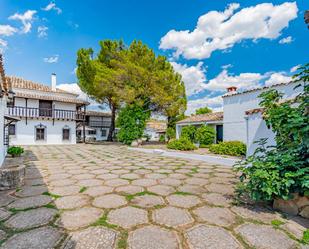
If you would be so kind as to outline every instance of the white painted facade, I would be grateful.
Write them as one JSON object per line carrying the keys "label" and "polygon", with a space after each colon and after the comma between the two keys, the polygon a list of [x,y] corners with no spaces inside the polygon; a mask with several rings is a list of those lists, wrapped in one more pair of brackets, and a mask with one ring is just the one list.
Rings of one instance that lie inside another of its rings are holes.
{"label": "white painted facade", "polygon": [[302,89],[301,87],[294,90],[295,86],[299,83],[291,83],[287,84],[283,84],[266,88],[249,91],[243,93],[235,94],[235,92],[228,93],[223,96],[223,110],[224,114],[223,123],[224,126],[223,131],[223,141],[231,141],[236,140],[241,141],[247,144],[247,155],[251,155],[255,150],[257,146],[253,143],[263,138],[268,138],[268,145],[275,145],[274,134],[271,130],[267,128],[265,122],[262,118],[261,113],[252,114],[247,116],[246,111],[258,108],[260,108],[259,103],[261,99],[257,97],[263,92],[273,88],[284,94],[283,99],[289,99],[294,98]]}
{"label": "white painted facade", "polygon": [[163,133],[158,132],[156,129],[155,129],[148,127],[146,127],[144,131],[144,135],[148,137],[149,137],[149,141],[158,141],[160,140],[160,136],[162,135],[166,135]]}
{"label": "white painted facade", "polygon": [[5,145],[4,144],[4,127],[5,123],[4,116],[6,109],[7,102],[6,100],[6,96],[2,96],[4,97],[0,97],[0,132],[0,168],[2,164],[6,155],[6,151],[7,149]]}
{"label": "white painted facade", "polygon": [[[33,118],[31,116],[26,119],[25,117],[21,117],[21,120],[15,124],[15,135],[10,135],[9,142],[10,140],[10,145],[30,145],[53,144],[76,144],[76,121],[69,119],[59,119],[52,120],[52,118],[41,117],[37,117]],[[72,103],[67,103],[63,102],[53,101],[53,108],[66,111],[76,111],[76,104]],[[27,99],[27,108],[39,108],[39,100],[35,99]],[[20,107],[26,107],[26,100],[23,98],[15,98],[15,106]],[[36,139],[36,128],[44,128],[44,139],[40,140]],[[69,130],[69,139],[63,139],[63,129]]]}

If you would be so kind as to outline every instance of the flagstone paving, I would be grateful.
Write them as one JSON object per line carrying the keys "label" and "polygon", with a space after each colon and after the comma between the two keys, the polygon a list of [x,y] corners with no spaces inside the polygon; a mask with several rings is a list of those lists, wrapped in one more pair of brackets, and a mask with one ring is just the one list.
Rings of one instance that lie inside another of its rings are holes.
{"label": "flagstone paving", "polygon": [[204,162],[174,158],[128,150],[125,146],[113,145],[82,145],[44,146],[26,146],[27,153],[25,185],[17,190],[0,192],[0,248],[19,249],[41,249],[48,248],[77,249],[96,248],[111,249],[115,248],[152,249],[257,248],[307,248],[300,243],[303,233],[309,226],[309,221],[301,218],[285,218],[280,214],[261,207],[234,206],[233,201],[233,189],[238,180],[230,167],[208,164]]}

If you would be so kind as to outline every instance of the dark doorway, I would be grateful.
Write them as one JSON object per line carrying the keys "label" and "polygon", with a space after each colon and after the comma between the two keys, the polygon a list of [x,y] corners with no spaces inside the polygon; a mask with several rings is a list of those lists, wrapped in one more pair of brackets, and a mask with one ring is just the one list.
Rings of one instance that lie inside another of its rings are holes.
{"label": "dark doorway", "polygon": [[42,117],[42,116],[45,117],[51,117],[52,115],[52,101],[39,100],[39,116]]}
{"label": "dark doorway", "polygon": [[216,128],[216,142],[218,143],[223,141],[223,125],[217,125]]}

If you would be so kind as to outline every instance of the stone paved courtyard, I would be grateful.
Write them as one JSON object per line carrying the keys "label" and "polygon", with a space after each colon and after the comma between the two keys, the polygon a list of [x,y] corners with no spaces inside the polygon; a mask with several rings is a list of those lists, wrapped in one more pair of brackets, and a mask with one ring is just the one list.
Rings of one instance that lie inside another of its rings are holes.
{"label": "stone paved courtyard", "polygon": [[259,207],[252,208],[233,205],[233,186],[238,181],[230,167],[208,164],[197,161],[189,161],[130,151],[125,147],[113,145],[70,145],[66,146],[39,146],[27,147],[29,159],[26,170],[26,185],[15,191],[0,192],[0,248],[13,249],[87,248],[91,249],[120,248],[145,249],[164,249],[187,248],[195,249],[214,248],[281,248],[309,248],[299,243],[308,224],[308,220],[298,218],[285,218],[281,215]]}

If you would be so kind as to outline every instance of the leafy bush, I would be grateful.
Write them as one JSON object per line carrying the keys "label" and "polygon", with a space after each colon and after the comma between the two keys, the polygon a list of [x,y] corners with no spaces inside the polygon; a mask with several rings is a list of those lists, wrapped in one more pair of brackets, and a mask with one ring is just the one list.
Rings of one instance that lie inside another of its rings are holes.
{"label": "leafy bush", "polygon": [[144,108],[138,105],[134,104],[130,105],[128,105],[120,110],[120,112],[117,119],[117,124],[120,129],[117,135],[117,139],[121,142],[129,145],[133,142],[132,141],[142,137],[143,135],[144,130],[146,126],[146,120],[149,119],[150,115],[149,111],[145,111]]}
{"label": "leafy bush", "polygon": [[8,147],[7,153],[11,155],[12,157],[19,156],[23,153],[24,153],[24,149],[21,147],[17,146],[13,146],[9,148]]}
{"label": "leafy bush", "polygon": [[187,138],[189,141],[194,142],[195,142],[195,135],[197,128],[194,126],[190,125],[188,126],[184,126],[181,130],[181,137],[183,138]]}
{"label": "leafy bush", "polygon": [[165,141],[165,135],[161,134],[159,138],[159,142],[160,142],[164,143]]}
{"label": "leafy bush", "polygon": [[169,149],[180,150],[186,151],[188,150],[192,150],[196,149],[195,145],[187,138],[181,137],[183,138],[181,138],[177,140],[172,140],[167,144],[167,148]]}
{"label": "leafy bush", "polygon": [[235,156],[239,156],[246,155],[246,145],[243,143],[239,141],[228,141],[224,142],[220,142],[219,144],[213,144],[209,146],[209,151],[216,154],[228,155]]}
{"label": "leafy bush", "polygon": [[304,91],[293,100],[282,102],[282,95],[274,89],[264,92],[259,96],[263,99],[260,104],[264,109],[263,116],[267,124],[275,134],[276,146],[270,147],[265,147],[266,139],[259,140],[259,146],[253,155],[236,165],[236,170],[242,173],[240,177],[241,183],[238,187],[238,192],[242,195],[246,195],[257,201],[269,201],[275,198],[288,199],[292,198],[292,193],[296,193],[309,196],[309,169],[308,165],[309,161],[308,153],[309,149],[309,117],[308,113],[309,93],[309,63],[299,69],[302,71],[295,76],[297,81],[303,82]]}
{"label": "leafy bush", "polygon": [[175,139],[176,137],[176,133],[175,128],[169,127],[168,127],[166,131],[166,135],[168,140]]}
{"label": "leafy bush", "polygon": [[204,125],[200,127],[196,130],[195,137],[195,141],[199,142],[201,147],[206,146],[204,145],[209,145],[213,143],[215,139],[215,131],[212,127],[205,125]]}

